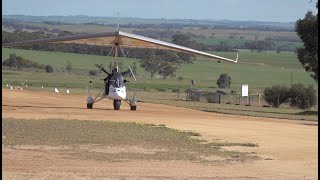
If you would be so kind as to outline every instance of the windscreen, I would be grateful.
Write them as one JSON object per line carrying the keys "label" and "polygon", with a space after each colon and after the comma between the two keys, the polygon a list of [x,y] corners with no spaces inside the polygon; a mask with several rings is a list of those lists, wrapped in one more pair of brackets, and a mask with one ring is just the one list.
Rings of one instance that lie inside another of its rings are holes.
{"label": "windscreen", "polygon": [[116,87],[117,88],[123,87],[124,86],[124,82],[122,74],[118,72],[115,72],[111,78],[110,82],[112,86]]}

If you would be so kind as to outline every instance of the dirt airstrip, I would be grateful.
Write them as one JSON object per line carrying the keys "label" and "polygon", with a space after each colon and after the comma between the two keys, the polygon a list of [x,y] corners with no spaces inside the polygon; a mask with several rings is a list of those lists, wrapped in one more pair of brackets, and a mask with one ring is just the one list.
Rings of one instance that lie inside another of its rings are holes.
{"label": "dirt airstrip", "polygon": [[90,160],[66,159],[52,152],[48,153],[41,151],[31,151],[27,147],[18,149],[2,146],[2,174],[5,179],[24,179],[28,178],[43,179],[117,179],[318,179],[318,122],[264,118],[218,114],[171,106],[157,104],[139,103],[137,111],[130,111],[129,106],[123,103],[120,111],[113,111],[112,102],[106,100],[95,104],[92,110],[86,109],[86,95],[59,94],[51,92],[2,89],[2,118],[31,119],[44,119],[51,118],[89,120],[132,121],[144,123],[164,124],[168,127],[181,130],[191,130],[199,133],[208,141],[217,140],[242,143],[247,142],[257,143],[260,147],[232,147],[232,150],[254,152],[263,159],[251,162],[239,162],[222,165],[207,165],[189,162],[177,161],[156,161],[148,162],[144,161],[110,162]]}

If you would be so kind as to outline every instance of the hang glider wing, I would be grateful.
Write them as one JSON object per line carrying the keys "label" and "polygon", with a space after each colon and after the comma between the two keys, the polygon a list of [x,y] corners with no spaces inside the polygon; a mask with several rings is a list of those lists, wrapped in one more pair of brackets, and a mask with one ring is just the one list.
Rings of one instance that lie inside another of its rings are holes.
{"label": "hang glider wing", "polygon": [[112,47],[116,45],[125,48],[143,48],[150,49],[169,50],[188,53],[202,56],[210,58],[217,60],[222,60],[237,63],[238,57],[234,60],[215,55],[193,49],[171,43],[166,42],[146,37],[124,32],[120,31],[115,32],[111,32],[90,34],[78,35],[74,35],[58,37],[42,39],[25,41],[10,43],[2,44],[2,47],[27,46],[35,44],[52,43],[61,43],[80,44],[84,44],[91,45]]}

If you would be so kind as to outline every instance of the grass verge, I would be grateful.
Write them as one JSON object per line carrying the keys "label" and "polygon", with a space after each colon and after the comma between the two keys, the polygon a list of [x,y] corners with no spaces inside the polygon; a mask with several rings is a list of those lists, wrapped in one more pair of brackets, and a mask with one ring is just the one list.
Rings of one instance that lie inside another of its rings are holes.
{"label": "grass verge", "polygon": [[[209,112],[227,114],[235,115],[239,115],[259,117],[286,119],[300,120],[317,121],[318,119],[318,110],[306,111],[301,109],[293,108],[276,108],[268,107],[270,108],[255,106],[236,105],[223,103],[219,104],[215,103],[200,102],[186,101],[182,101],[181,98],[187,96],[183,93],[180,93],[180,100],[177,99],[177,93],[151,92],[136,92],[136,95],[139,101],[150,103],[171,105],[174,106],[194,109]],[[132,97],[131,92],[128,92],[128,97]]]}

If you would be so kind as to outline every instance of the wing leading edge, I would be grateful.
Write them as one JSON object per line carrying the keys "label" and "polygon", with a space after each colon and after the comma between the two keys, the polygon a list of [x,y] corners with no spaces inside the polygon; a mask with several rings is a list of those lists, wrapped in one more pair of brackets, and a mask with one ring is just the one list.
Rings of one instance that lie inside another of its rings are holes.
{"label": "wing leading edge", "polygon": [[10,43],[2,44],[2,47],[27,46],[35,44],[52,43],[63,43],[82,44],[102,46],[112,47],[113,46],[118,45],[125,48],[143,48],[152,49],[169,50],[188,53],[202,56],[210,58],[217,60],[222,60],[237,63],[238,57],[238,53],[235,61],[234,60],[211,54],[193,49],[171,43],[166,42],[146,37],[124,32],[120,31],[115,32],[111,32],[90,34],[78,35],[74,35],[58,37],[42,39],[25,41]]}

